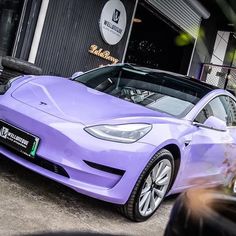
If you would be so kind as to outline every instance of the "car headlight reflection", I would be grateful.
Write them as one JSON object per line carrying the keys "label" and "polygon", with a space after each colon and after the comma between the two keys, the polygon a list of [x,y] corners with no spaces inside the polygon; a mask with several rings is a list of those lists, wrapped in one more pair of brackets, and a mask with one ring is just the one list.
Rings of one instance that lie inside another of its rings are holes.
{"label": "car headlight reflection", "polygon": [[89,127],[85,128],[85,131],[94,136],[98,138],[110,141],[120,142],[125,143],[130,143],[134,142],[138,140],[144,136],[151,130],[152,126],[149,124],[122,124],[120,125],[101,125]]}

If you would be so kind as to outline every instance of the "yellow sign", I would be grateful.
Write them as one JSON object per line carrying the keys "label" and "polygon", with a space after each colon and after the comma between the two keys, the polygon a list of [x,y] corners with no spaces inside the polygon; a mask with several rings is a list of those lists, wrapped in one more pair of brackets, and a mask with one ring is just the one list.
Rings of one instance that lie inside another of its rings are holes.
{"label": "yellow sign", "polygon": [[98,48],[98,46],[96,45],[91,45],[89,50],[89,54],[90,53],[97,56],[102,58],[104,59],[112,62],[112,64],[117,64],[119,60],[116,58],[110,55],[111,54],[110,51],[106,50],[101,49],[103,48]]}

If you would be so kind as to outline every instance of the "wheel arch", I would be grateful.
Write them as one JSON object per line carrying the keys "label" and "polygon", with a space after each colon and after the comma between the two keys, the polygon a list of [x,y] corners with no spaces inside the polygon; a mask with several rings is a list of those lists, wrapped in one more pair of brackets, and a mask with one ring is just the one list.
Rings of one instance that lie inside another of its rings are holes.
{"label": "wheel arch", "polygon": [[163,149],[165,149],[169,151],[173,156],[174,160],[174,171],[172,183],[171,182],[170,188],[172,187],[177,176],[180,166],[181,159],[181,155],[180,148],[175,144],[169,144],[163,147]]}
{"label": "wheel arch", "polygon": [[[143,220],[141,213],[137,213],[139,195],[142,189],[143,184],[146,180],[147,177],[158,162],[167,159],[172,162],[173,160],[178,163],[180,159],[180,151],[177,145],[171,144],[167,144],[159,149],[148,163],[143,170],[130,194],[129,198],[126,203],[120,206],[120,212],[130,219],[138,222]],[[172,177],[172,182],[167,183],[169,184],[169,185],[167,189],[165,190],[165,194],[162,198],[166,195],[173,184],[175,176],[178,171],[174,172],[174,173]],[[159,202],[157,207],[151,214],[147,216],[142,216],[146,219],[150,217],[157,209],[159,207],[160,203]],[[179,156],[175,155],[179,153]]]}

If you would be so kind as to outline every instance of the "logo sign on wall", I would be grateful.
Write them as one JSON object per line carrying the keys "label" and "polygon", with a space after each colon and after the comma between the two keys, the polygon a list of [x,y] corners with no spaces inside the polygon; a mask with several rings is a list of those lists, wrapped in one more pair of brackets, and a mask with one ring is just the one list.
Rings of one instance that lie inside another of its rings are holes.
{"label": "logo sign on wall", "polygon": [[100,21],[100,30],[102,37],[107,44],[113,45],[117,44],[122,38],[124,34],[126,27],[126,23],[127,19],[126,10],[123,4],[120,0],[109,0],[104,6],[101,14]]}

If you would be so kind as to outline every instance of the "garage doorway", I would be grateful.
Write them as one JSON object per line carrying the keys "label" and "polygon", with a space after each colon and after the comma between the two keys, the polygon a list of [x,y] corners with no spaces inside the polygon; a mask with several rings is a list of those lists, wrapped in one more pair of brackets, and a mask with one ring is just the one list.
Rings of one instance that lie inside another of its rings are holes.
{"label": "garage doorway", "polygon": [[149,5],[144,2],[138,3],[138,5],[129,42],[125,59],[125,62],[138,64],[138,65],[167,70],[178,73],[187,74],[189,65],[191,58],[192,53],[194,46],[194,38],[186,33],[188,38],[187,42],[184,43],[178,42],[178,40],[183,31],[175,25]]}

